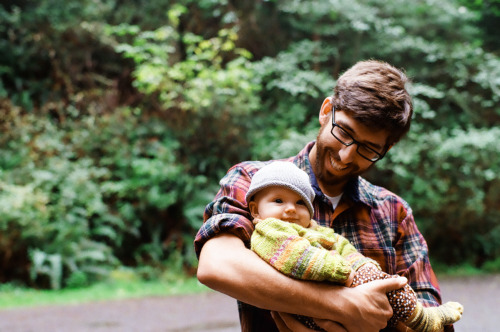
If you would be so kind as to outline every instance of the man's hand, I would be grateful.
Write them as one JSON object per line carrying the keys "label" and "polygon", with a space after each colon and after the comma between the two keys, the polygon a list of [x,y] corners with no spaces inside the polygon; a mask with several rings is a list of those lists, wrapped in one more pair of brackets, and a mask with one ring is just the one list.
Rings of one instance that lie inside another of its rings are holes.
{"label": "man's hand", "polygon": [[[399,278],[391,278],[382,280],[378,280],[364,284],[352,289],[357,292],[351,300],[350,308],[346,308],[344,325],[330,320],[319,319],[315,319],[316,324],[328,332],[375,332],[380,330],[387,326],[387,321],[391,318],[393,313],[386,294],[390,291],[404,287],[407,282],[406,278],[403,277]],[[307,332],[314,331],[305,326],[291,315],[286,313],[272,312],[272,316],[280,332]]]}
{"label": "man's hand", "polygon": [[[280,332],[309,332],[314,330],[308,328],[292,316],[292,315],[285,313],[271,312],[273,318]],[[315,319],[316,324],[328,332],[348,332],[341,325],[332,321]]]}
{"label": "man's hand", "polygon": [[387,297],[387,292],[401,288],[407,283],[407,279],[403,277],[392,278],[370,282],[351,289],[352,290],[358,292],[352,300],[351,305],[346,308],[346,319],[342,323],[348,332],[373,332],[378,331],[386,327],[388,321],[392,316],[393,312]]}

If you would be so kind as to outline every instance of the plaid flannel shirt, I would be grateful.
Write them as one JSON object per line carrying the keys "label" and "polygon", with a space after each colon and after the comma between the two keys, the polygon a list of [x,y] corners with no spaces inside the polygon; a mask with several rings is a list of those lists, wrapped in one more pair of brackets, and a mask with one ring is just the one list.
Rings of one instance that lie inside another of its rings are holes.
{"label": "plaid flannel shirt", "polygon": [[[437,280],[429,261],[427,244],[416,226],[410,206],[402,198],[383,188],[374,185],[360,177],[348,182],[338,207],[333,211],[330,201],[320,190],[311,166],[308,155],[315,142],[310,142],[296,157],[286,158],[308,173],[316,195],[313,203],[315,211],[313,219],[321,226],[330,227],[349,240],[360,253],[377,261],[385,272],[406,277],[424,306],[435,306],[441,303],[440,291]],[[245,197],[253,175],[261,168],[271,162],[249,161],[234,165],[220,182],[221,187],[214,200],[205,208],[204,223],[195,237],[195,249],[198,256],[205,242],[222,232],[231,233],[238,237],[249,247],[254,226],[251,221],[251,216],[247,208]],[[239,302],[239,308],[242,331],[276,331],[269,312]]]}

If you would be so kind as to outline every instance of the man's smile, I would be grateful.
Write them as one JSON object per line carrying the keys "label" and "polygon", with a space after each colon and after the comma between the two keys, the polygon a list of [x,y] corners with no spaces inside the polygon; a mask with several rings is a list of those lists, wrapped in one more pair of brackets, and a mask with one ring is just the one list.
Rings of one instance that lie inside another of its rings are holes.
{"label": "man's smile", "polygon": [[342,172],[348,168],[348,166],[342,164],[341,161],[336,158],[335,157],[332,151],[331,152],[330,150],[329,155],[330,164],[334,170]]}

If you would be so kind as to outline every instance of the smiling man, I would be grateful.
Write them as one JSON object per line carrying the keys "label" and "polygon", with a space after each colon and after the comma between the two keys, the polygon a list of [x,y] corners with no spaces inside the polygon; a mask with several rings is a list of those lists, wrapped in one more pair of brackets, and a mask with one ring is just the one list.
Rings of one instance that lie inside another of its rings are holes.
{"label": "smiling man", "polygon": [[386,63],[372,60],[357,63],[338,79],[333,96],[325,99],[319,113],[320,130],[316,140],[308,144],[295,157],[286,158],[307,173],[316,195],[314,201],[314,218],[320,226],[330,227],[345,237],[364,255],[376,260],[385,272],[406,277],[375,281],[353,288],[324,283],[302,281],[283,276],[249,249],[251,235],[254,229],[245,197],[254,173],[270,162],[249,161],[233,166],[220,182],[221,188],[212,202],[206,207],[203,224],[195,238],[195,248],[199,258],[198,277],[201,282],[238,300],[242,331],[310,331],[288,314],[297,314],[317,318],[317,324],[327,331],[378,331],[384,328],[392,314],[386,293],[404,286],[407,281],[425,306],[436,306],[441,303],[440,293],[436,278],[429,262],[427,244],[416,226],[410,206],[400,197],[384,188],[373,185],[360,176],[388,152],[409,130],[413,111],[411,99],[405,87],[407,79],[403,72]]}

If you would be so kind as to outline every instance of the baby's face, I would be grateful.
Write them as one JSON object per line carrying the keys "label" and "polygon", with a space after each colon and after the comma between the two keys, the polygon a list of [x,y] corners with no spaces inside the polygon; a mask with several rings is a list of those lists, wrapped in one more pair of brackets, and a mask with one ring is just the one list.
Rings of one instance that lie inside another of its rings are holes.
{"label": "baby's face", "polygon": [[275,186],[266,188],[257,193],[254,198],[254,201],[250,202],[253,217],[261,219],[272,218],[280,219],[284,221],[295,223],[305,227],[309,226],[311,217],[309,211],[305,202],[300,195],[293,191],[282,187]]}

